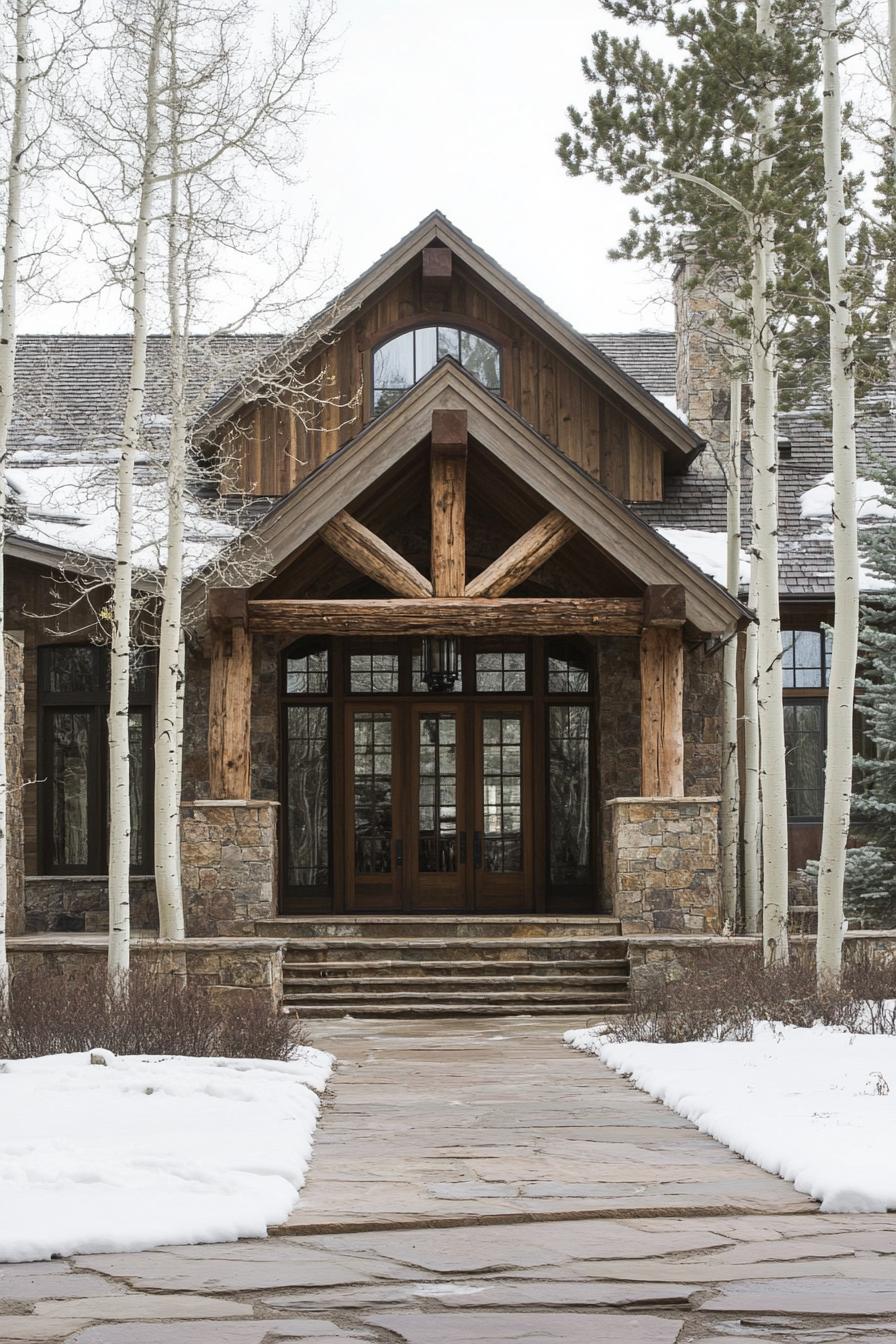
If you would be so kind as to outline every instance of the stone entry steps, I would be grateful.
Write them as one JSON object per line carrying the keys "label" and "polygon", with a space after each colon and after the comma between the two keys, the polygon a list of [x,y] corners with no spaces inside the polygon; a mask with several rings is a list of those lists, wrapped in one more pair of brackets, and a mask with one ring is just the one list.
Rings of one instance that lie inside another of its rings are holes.
{"label": "stone entry steps", "polygon": [[414,919],[364,917],[337,921],[298,917],[258,926],[260,934],[288,937],[284,971],[284,1000],[286,1008],[309,1018],[356,1016],[420,1017],[537,1014],[595,1015],[623,1011],[628,1003],[629,969],[627,946],[616,921],[606,917],[546,917],[535,919],[423,917]]}

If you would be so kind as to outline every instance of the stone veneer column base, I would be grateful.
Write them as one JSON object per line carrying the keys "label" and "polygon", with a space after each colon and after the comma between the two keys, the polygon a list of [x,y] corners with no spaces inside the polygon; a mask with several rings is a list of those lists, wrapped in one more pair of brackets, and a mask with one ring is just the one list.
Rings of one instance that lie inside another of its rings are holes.
{"label": "stone veneer column base", "polygon": [[252,936],[257,920],[271,920],[277,909],[277,803],[264,800],[199,800],[183,804],[181,820],[181,859],[187,935],[191,937]]}
{"label": "stone veneer column base", "polygon": [[621,920],[623,934],[675,933],[696,934],[718,932],[720,925],[720,887],[718,837],[720,799],[715,797],[655,798],[615,798],[605,806],[605,876],[614,914]]}

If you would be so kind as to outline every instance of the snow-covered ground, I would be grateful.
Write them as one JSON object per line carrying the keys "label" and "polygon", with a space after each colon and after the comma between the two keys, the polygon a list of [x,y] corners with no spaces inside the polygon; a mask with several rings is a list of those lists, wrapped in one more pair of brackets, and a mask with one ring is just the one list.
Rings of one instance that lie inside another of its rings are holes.
{"label": "snow-covered ground", "polygon": [[796,1189],[820,1201],[824,1213],[881,1212],[896,1208],[896,1037],[858,1034],[823,1026],[804,1029],[757,1021],[751,1042],[702,1042],[682,1044],[612,1043],[601,1028],[566,1032],[565,1041],[574,1048],[594,1054],[633,1083],[754,1164],[793,1183]]}
{"label": "snow-covered ground", "polygon": [[58,1055],[0,1064],[0,1261],[41,1260],[59,1254],[147,1249],[158,1245],[224,1241],[266,1234],[267,1227],[284,1219],[295,1204],[308,1167],[322,1091],[330,1071],[332,1056],[302,1047],[290,1062],[148,1057],[116,1057],[100,1051],[107,1064],[91,1064],[89,1054]]}

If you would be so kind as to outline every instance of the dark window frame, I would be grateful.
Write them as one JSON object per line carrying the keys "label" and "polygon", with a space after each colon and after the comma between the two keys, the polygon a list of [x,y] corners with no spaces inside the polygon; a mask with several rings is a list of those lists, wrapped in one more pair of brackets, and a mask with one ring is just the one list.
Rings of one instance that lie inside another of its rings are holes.
{"label": "dark window frame", "polygon": [[[38,834],[38,866],[41,874],[59,876],[106,876],[108,872],[108,824],[109,792],[108,769],[109,651],[106,646],[70,641],[41,645],[37,648],[37,697],[39,802],[37,812]],[[94,785],[88,797],[87,834],[87,863],[80,865],[54,863],[51,858],[54,796],[51,754],[53,745],[51,725],[55,713],[86,713],[90,716],[88,747],[89,773]],[[144,803],[141,828],[142,862],[130,866],[133,875],[150,875],[153,871],[153,803],[156,666],[154,651],[140,651],[147,658],[139,684],[130,686],[129,715],[139,713],[142,719],[142,783]],[[80,691],[55,691],[50,688],[50,665],[53,654],[70,649],[89,649],[93,652],[94,687]]]}
{"label": "dark window frame", "polygon": [[[472,326],[455,321],[418,321],[397,331],[391,331],[371,348],[370,361],[370,398],[369,415],[371,419],[376,418],[390,408],[392,404],[409,391],[428,373],[446,359],[452,359],[479,381],[481,386],[493,395],[502,396],[504,387],[505,347],[501,342]],[[412,381],[407,385],[379,384],[376,377],[377,357],[386,347],[408,335],[411,336]],[[446,354],[440,356],[436,354],[435,364],[429,366],[421,373],[417,373],[417,332],[438,329],[450,330],[458,333],[458,355]],[[464,362],[463,355],[463,336],[473,337],[494,349],[497,367],[497,386],[492,386],[483,382]],[[388,404],[378,409],[377,404],[378,397],[383,394],[394,394]]]}

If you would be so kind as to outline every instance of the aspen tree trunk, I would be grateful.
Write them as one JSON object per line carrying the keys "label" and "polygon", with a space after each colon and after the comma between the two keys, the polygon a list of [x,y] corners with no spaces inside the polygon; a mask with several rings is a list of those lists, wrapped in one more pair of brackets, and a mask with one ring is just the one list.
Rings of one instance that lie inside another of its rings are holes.
{"label": "aspen tree trunk", "polygon": [[833,543],[835,614],[829,686],[822,843],[818,875],[818,925],[816,956],[819,983],[838,983],[841,971],[843,928],[843,897],[846,845],[849,831],[853,773],[853,711],[859,625],[859,557],[856,487],[855,389],[849,292],[846,287],[847,243],[842,142],[842,115],[837,0],[821,0],[823,79],[822,117],[826,199],[834,500],[833,509]]}
{"label": "aspen tree trunk", "polygon": [[131,825],[130,800],[129,704],[132,584],[132,535],[134,511],[134,468],[140,436],[147,366],[147,340],[148,256],[158,139],[159,64],[162,29],[162,4],[157,1],[149,33],[146,88],[146,106],[139,204],[133,251],[132,296],[133,318],[131,363],[117,479],[117,531],[112,606],[110,705],[108,722],[110,815],[108,894],[109,898],[109,979],[119,992],[125,989],[130,957],[130,896],[129,885]]}
{"label": "aspen tree trunk", "polygon": [[[774,220],[761,209],[754,222],[751,292],[752,311],[751,362],[753,401],[751,440],[753,467],[752,549],[755,558],[757,634],[756,644],[762,851],[762,936],[766,965],[788,961],[788,879],[787,816],[778,569],[778,474],[776,420],[777,383],[777,347],[769,301],[776,279]],[[774,138],[776,114],[774,95],[769,91],[757,110],[756,187],[769,189],[773,160],[770,147]],[[776,31],[771,0],[757,0],[756,32],[774,39]]]}
{"label": "aspen tree trunk", "polygon": [[6,944],[7,907],[8,903],[7,852],[6,690],[4,572],[7,502],[7,452],[13,405],[17,327],[16,309],[19,254],[21,241],[22,161],[25,146],[30,77],[30,18],[31,0],[18,0],[16,13],[14,98],[10,131],[7,198],[3,248],[2,309],[0,313],[0,1007],[8,1003],[9,977]]}
{"label": "aspen tree trunk", "polygon": [[[889,131],[891,139],[891,153],[896,161],[896,0],[888,0],[888,42],[890,103],[889,118]],[[889,323],[889,338],[891,362],[891,373],[896,367],[896,315]],[[891,265],[896,264],[892,260]]]}
{"label": "aspen tree trunk", "polygon": [[[721,866],[721,879],[724,917],[733,931],[737,923],[738,896],[740,796],[738,740],[738,639],[735,633],[725,643],[723,653]],[[726,466],[727,524],[726,587],[735,598],[739,594],[741,534],[741,472],[740,449],[742,386],[740,375],[731,379],[729,449]]]}
{"label": "aspen tree trunk", "polygon": [[[744,736],[743,821],[743,873],[745,932],[760,933],[762,903],[762,844],[759,769],[759,739],[757,686],[758,664],[757,651],[758,633],[756,624],[751,622],[744,636],[743,709]],[[748,601],[751,609],[755,610],[755,579],[751,575],[755,565],[751,565],[750,595]]]}
{"label": "aspen tree trunk", "polygon": [[168,296],[170,335],[170,414],[167,537],[160,638],[155,748],[154,861],[161,938],[181,939],[186,935],[179,857],[179,813],[182,704],[182,661],[181,600],[183,577],[184,512],[188,429],[186,399],[186,338],[183,309],[185,276],[181,253],[179,127],[176,48],[177,38],[176,5],[171,26],[171,53],[168,97],[171,105],[170,190],[168,228]]}

